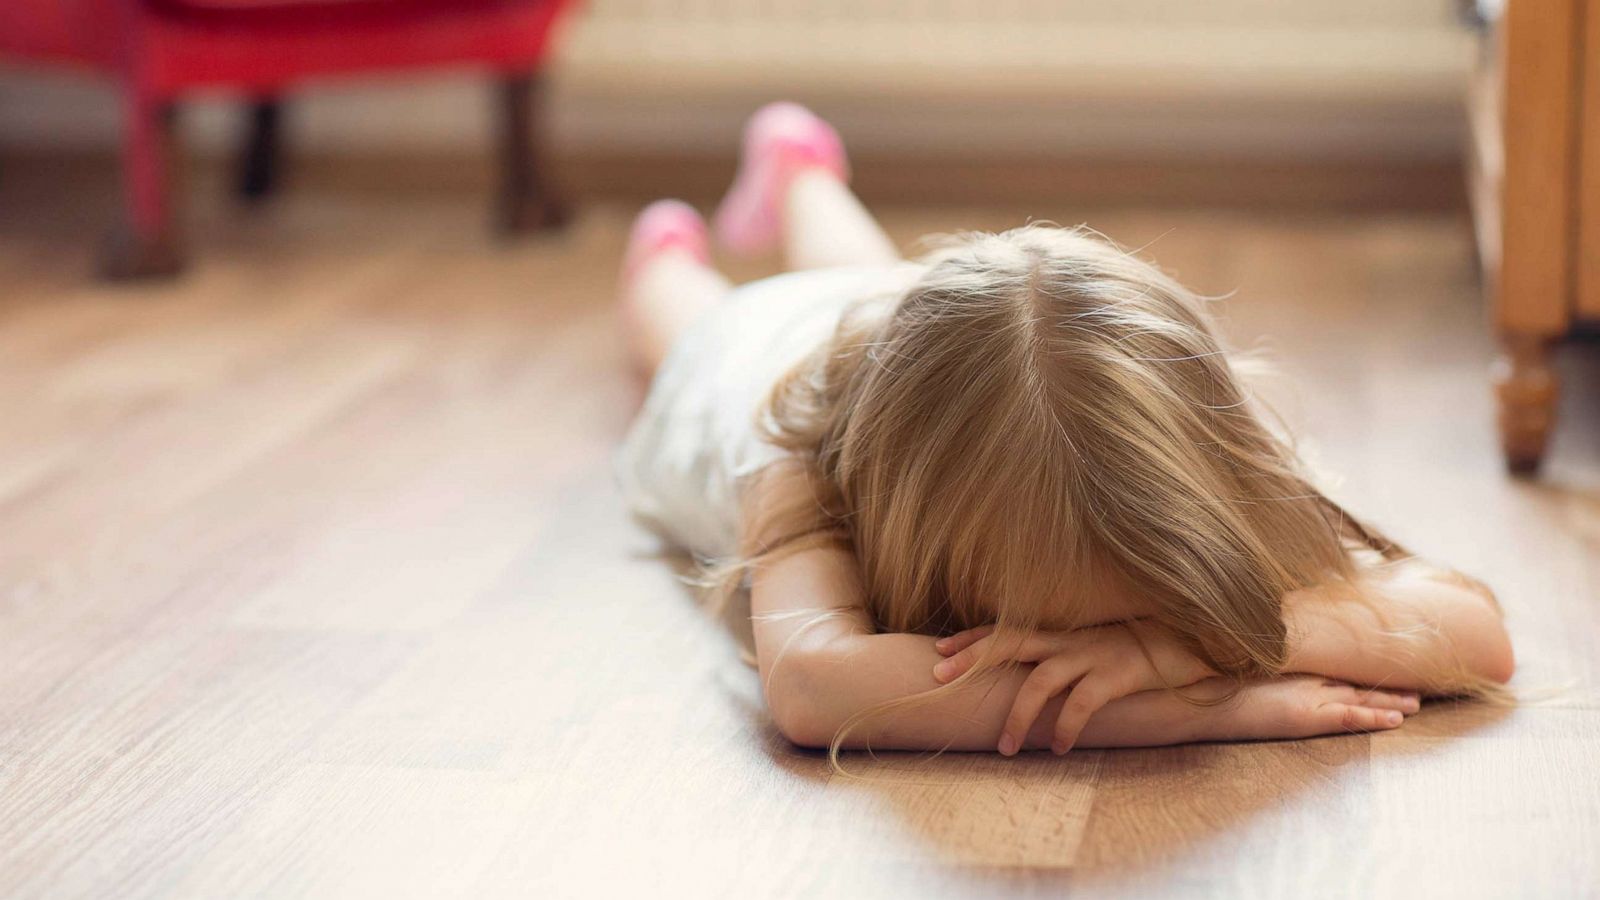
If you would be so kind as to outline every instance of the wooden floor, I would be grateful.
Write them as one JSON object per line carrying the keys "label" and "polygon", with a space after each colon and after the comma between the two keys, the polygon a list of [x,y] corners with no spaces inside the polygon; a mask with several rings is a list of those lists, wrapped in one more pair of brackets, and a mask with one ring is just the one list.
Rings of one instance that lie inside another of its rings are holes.
{"label": "wooden floor", "polygon": [[1321,466],[1344,476],[1337,494],[1415,546],[1478,574],[1502,591],[1522,665],[1517,684],[1545,700],[1508,712],[1439,705],[1393,733],[1282,743],[1023,756],[846,756],[847,777],[777,737],[729,632],[700,615],[649,537],[626,519],[607,467],[636,399],[612,344],[609,287],[629,211],[596,206],[565,236],[511,245],[486,240],[478,198],[304,191],[248,216],[203,189],[193,201],[197,267],[175,285],[110,289],[86,278],[93,235],[110,211],[91,193],[42,171],[0,183],[0,896],[734,896],[1082,894],[1125,896],[1600,896],[1600,371],[1596,354],[1570,353],[1565,419],[1545,480],[1518,484],[1500,473],[1484,373],[1489,355],[1465,222],[1452,215],[1332,218],[1230,212],[924,208],[886,211],[894,234],[1016,224],[1029,215],[1092,225],[1151,254],[1199,289],[1221,295],[1225,328],[1244,344],[1266,337],[1286,376],[1269,387]]}

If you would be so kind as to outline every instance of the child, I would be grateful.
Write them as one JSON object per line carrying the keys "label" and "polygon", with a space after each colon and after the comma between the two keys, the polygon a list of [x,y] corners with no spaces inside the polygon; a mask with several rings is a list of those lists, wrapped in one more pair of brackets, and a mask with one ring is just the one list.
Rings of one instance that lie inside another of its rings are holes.
{"label": "child", "polygon": [[1494,695],[1513,672],[1512,652],[1493,596],[1476,582],[1426,564],[1354,518],[1310,484],[1292,452],[1255,412],[1196,297],[1154,268],[1086,232],[1039,226],[965,238],[916,263],[906,262],[847,187],[847,159],[834,129],[800,106],[774,103],[749,123],[738,177],[716,216],[715,232],[728,249],[749,254],[781,245],[793,272],[735,289],[709,265],[707,227],[687,205],[665,200],[645,209],[635,225],[622,276],[623,319],[631,360],[654,382],[618,460],[624,490],[639,518],[705,560],[720,596],[749,588],[758,668],[775,725],[793,742],[809,746],[997,750],[1155,745],[1195,740],[1282,738],[1394,728],[1419,707],[1419,693]]}

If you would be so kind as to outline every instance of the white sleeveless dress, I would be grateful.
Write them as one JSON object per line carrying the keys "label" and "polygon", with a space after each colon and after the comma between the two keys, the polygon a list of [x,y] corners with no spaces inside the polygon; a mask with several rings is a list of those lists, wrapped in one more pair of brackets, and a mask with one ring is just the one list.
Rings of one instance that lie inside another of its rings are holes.
{"label": "white sleeveless dress", "polygon": [[853,267],[789,273],[740,286],[720,305],[692,324],[671,351],[653,380],[644,404],[617,454],[616,469],[623,495],[635,517],[666,540],[705,559],[727,558],[737,550],[741,492],[748,477],[782,456],[783,451],[761,439],[756,420],[775,383],[817,347],[832,336],[844,312],[859,301],[891,300],[903,294],[923,271],[923,267],[910,263],[893,266]]}

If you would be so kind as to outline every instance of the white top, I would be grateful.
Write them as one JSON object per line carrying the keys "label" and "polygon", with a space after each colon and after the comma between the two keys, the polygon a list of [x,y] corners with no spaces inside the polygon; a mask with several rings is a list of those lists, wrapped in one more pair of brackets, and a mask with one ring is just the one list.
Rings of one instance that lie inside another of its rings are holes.
{"label": "white top", "polygon": [[858,301],[899,298],[924,270],[910,263],[895,266],[838,268],[791,273],[739,286],[724,303],[693,323],[672,349],[654,379],[645,403],[618,452],[616,470],[625,497],[635,517],[667,540],[705,559],[727,558],[737,551],[742,484],[749,476],[782,456],[782,450],[762,440],[756,421],[776,382],[833,334],[844,312]]}

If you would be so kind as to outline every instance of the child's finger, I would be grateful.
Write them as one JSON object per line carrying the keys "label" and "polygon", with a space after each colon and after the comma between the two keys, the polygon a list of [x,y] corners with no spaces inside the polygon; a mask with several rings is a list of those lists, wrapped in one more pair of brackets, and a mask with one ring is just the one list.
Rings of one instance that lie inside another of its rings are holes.
{"label": "child's finger", "polygon": [[1080,680],[1070,691],[1059,715],[1052,743],[1052,751],[1058,755],[1065,754],[1074,746],[1081,732],[1092,716],[1118,695],[1106,682],[1089,675]]}
{"label": "child's finger", "polygon": [[976,628],[968,629],[940,639],[935,643],[935,647],[942,655],[949,656],[964,649],[993,632],[994,626],[981,626]]}
{"label": "child's finger", "polygon": [[1420,696],[1413,692],[1372,689],[1359,692],[1357,703],[1362,706],[1388,710],[1398,710],[1404,714],[1409,715],[1418,712],[1420,708]]}
{"label": "child's finger", "polygon": [[1065,657],[1052,657],[1037,666],[1024,682],[1018,693],[1003,729],[998,749],[1003,755],[1012,756],[1022,745],[1027,734],[1049,700],[1083,676],[1082,662]]}
{"label": "child's finger", "polygon": [[1377,708],[1336,702],[1324,705],[1318,711],[1326,729],[1323,733],[1386,731],[1398,727],[1404,721],[1404,715],[1398,710]]}
{"label": "child's finger", "polygon": [[[1002,640],[990,633],[964,649],[935,664],[933,671],[935,679],[941,683],[947,683],[959,677],[973,667],[980,660],[994,652],[995,641]],[[1037,662],[1055,654],[1058,648],[1056,643],[1043,635],[1036,634],[1018,641],[1008,639],[999,655],[1002,659],[1019,662]]]}
{"label": "child's finger", "polygon": [[936,663],[933,668],[933,674],[937,682],[946,683],[954,680],[974,666],[986,651],[986,638]]}

